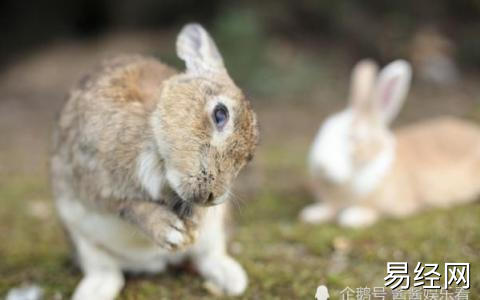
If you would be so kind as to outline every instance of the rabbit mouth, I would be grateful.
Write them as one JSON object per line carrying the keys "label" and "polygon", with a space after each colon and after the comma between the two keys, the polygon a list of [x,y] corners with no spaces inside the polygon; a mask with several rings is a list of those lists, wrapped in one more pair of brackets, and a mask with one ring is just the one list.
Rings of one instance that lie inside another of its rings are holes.
{"label": "rabbit mouth", "polygon": [[173,191],[168,202],[170,207],[179,217],[183,218],[187,218],[192,216],[196,205],[204,207],[213,206],[222,203],[226,197],[219,197],[215,198],[211,192],[206,199],[207,200],[199,201],[198,199],[186,200],[180,196],[177,192]]}
{"label": "rabbit mouth", "polygon": [[187,201],[180,197],[177,193],[173,191],[173,194],[169,202],[169,205],[174,212],[181,218],[187,218],[192,216],[193,215],[194,205],[191,201]]}

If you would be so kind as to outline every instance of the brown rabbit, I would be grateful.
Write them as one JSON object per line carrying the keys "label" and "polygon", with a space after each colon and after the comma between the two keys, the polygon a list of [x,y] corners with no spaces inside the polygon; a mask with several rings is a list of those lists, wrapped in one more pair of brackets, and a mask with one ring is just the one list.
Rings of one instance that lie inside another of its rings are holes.
{"label": "brown rabbit", "polygon": [[480,128],[476,125],[466,121],[449,117],[443,117],[410,125],[393,132],[388,127],[399,111],[409,90],[411,71],[410,65],[406,61],[398,60],[388,65],[377,75],[377,65],[371,61],[365,60],[357,64],[352,73],[352,82],[349,107],[342,111],[329,117],[322,125],[312,146],[310,154],[310,167],[312,175],[314,191],[321,202],[307,207],[301,212],[300,217],[303,221],[314,223],[324,222],[336,218],[341,225],[355,227],[371,225],[381,216],[406,216],[430,207],[446,207],[475,200],[480,193]]}
{"label": "brown rabbit", "polygon": [[256,117],[245,97],[228,75],[221,56],[209,35],[200,25],[191,24],[184,27],[177,39],[177,55],[186,62],[186,71],[182,74],[152,58],[137,56],[118,57],[107,61],[82,81],[71,93],[62,111],[55,131],[51,167],[53,189],[57,208],[76,249],[84,277],[74,292],[73,299],[115,299],[124,284],[123,271],[146,272],[161,272],[170,263],[177,263],[189,258],[204,278],[218,290],[230,295],[240,295],[246,288],[247,278],[243,268],[226,253],[224,220],[232,182],[242,168],[252,157],[258,138]]}

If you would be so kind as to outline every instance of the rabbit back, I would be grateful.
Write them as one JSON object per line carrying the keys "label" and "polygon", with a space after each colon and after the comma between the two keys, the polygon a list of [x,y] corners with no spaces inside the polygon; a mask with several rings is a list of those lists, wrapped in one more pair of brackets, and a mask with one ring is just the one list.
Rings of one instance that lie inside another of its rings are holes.
{"label": "rabbit back", "polygon": [[453,204],[467,202],[473,200],[480,192],[480,127],[470,122],[450,117],[442,117],[406,127],[397,132],[397,147],[399,163],[403,163],[411,169],[412,181],[418,193],[417,197],[425,204],[429,206],[449,206]]}

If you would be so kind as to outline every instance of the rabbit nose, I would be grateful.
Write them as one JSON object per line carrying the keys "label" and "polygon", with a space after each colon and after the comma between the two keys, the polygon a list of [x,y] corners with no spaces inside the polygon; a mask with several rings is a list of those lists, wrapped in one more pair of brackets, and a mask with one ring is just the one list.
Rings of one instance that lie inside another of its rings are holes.
{"label": "rabbit nose", "polygon": [[207,203],[209,203],[213,202],[214,198],[215,198],[212,192],[210,192],[207,199]]}
{"label": "rabbit nose", "polygon": [[213,205],[214,203],[215,197],[213,193],[211,192],[206,195],[206,196],[203,200],[203,204],[207,206]]}
{"label": "rabbit nose", "polygon": [[209,192],[211,193],[206,194],[198,199],[197,203],[208,206],[211,205],[212,201],[214,200],[214,196],[213,193]]}
{"label": "rabbit nose", "polygon": [[215,197],[213,193],[211,192],[209,193],[207,195],[207,193],[201,196],[195,197],[193,200],[193,202],[197,203],[199,205],[203,205],[208,206],[212,205],[215,199]]}

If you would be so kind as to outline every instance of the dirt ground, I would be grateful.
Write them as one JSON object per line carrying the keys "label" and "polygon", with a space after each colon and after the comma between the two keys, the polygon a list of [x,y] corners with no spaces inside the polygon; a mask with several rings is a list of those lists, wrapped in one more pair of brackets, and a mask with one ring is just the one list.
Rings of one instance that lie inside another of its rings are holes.
{"label": "dirt ground", "polygon": [[[317,285],[326,284],[334,300],[346,286],[353,288],[383,286],[387,261],[407,261],[414,266],[418,260],[425,263],[471,262],[471,300],[480,292],[480,274],[477,269],[480,262],[480,203],[476,203],[448,210],[436,210],[402,220],[384,220],[371,228],[362,230],[346,230],[334,225],[311,227],[297,222],[298,211],[313,200],[306,187],[308,179],[305,162],[310,143],[321,122],[326,115],[344,106],[347,92],[349,65],[338,56],[334,63],[318,65],[324,75],[304,93],[300,91],[251,97],[261,125],[261,142],[255,159],[239,178],[236,189],[236,203],[230,249],[246,268],[250,278],[249,289],[241,299],[312,299]],[[118,35],[112,34],[97,40],[83,41],[58,41],[26,54],[2,70],[0,77],[0,297],[13,287],[28,282],[36,282],[47,290],[47,299],[68,299],[81,275],[71,261],[70,250],[53,209],[48,182],[48,149],[51,126],[69,88],[82,74],[102,58],[120,52],[135,52],[171,55],[172,35],[146,32]],[[480,121],[480,88],[476,74],[470,74],[452,87],[437,87],[416,82],[396,126],[443,114],[448,114]],[[186,270],[174,270],[153,278],[135,277],[128,280],[120,299],[206,299],[210,298],[199,277]]]}

